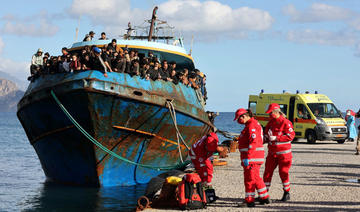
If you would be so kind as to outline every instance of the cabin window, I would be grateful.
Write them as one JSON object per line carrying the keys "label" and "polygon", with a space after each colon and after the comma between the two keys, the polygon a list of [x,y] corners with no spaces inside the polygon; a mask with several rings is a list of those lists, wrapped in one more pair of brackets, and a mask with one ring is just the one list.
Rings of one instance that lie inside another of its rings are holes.
{"label": "cabin window", "polygon": [[297,117],[301,119],[308,119],[312,118],[310,117],[310,113],[309,112],[305,106],[306,105],[301,104],[297,104]]}
{"label": "cabin window", "polygon": [[256,114],[256,108],[257,102],[249,102],[249,107],[254,114]]}
{"label": "cabin window", "polygon": [[283,104],[279,104],[281,112],[282,111],[286,116],[287,114],[287,105]]}

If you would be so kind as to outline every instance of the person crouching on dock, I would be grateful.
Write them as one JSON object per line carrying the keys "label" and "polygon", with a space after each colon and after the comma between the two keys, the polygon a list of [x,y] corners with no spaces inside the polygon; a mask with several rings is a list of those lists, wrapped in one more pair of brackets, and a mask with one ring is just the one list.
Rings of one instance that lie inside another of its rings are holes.
{"label": "person crouching on dock", "polygon": [[264,135],[264,143],[268,143],[268,154],[266,159],[265,168],[263,179],[268,190],[269,190],[271,183],[273,173],[276,167],[279,166],[279,174],[282,181],[284,193],[281,201],[285,202],[291,198],[289,193],[290,189],[289,172],[292,163],[292,159],[291,142],[294,138],[295,134],[292,123],[287,119],[285,118],[285,114],[281,112],[279,105],[275,103],[271,103],[266,113],[270,115],[270,120],[267,124],[265,128]]}
{"label": "person crouching on dock", "polygon": [[217,152],[221,152],[224,150],[220,147],[218,147],[218,141],[219,141],[218,137],[216,133],[211,132],[211,133],[204,136],[198,141],[192,145],[192,146],[189,152],[189,155],[194,165],[196,171],[199,175],[201,179],[204,186],[206,187],[210,187],[213,176],[213,166],[209,158],[213,155],[214,152],[219,151]]}
{"label": "person crouching on dock", "polygon": [[[258,121],[253,118],[253,114],[249,108],[248,110],[241,108],[236,111],[234,120],[241,124],[245,125],[245,127],[238,138],[239,150],[241,154],[241,165],[243,166],[244,172],[245,196],[245,200],[247,207],[255,207],[255,188],[259,194],[260,200],[260,204],[270,204],[270,199],[267,190],[262,178],[260,176],[260,168],[264,161],[264,153],[262,128]],[[243,206],[240,203],[239,206]]]}

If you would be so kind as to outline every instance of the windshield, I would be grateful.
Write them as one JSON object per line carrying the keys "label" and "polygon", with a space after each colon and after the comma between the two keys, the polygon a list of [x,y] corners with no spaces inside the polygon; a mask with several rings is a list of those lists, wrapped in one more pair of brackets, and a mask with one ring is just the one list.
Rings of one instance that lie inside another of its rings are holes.
{"label": "windshield", "polygon": [[341,115],[337,108],[336,108],[334,104],[330,103],[309,103],[308,105],[312,112],[316,117],[325,118],[334,118],[341,117]]}

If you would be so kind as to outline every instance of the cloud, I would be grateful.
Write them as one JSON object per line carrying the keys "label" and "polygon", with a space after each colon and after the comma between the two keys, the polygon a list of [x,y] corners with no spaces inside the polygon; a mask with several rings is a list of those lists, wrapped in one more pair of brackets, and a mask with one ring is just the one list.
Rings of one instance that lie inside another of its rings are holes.
{"label": "cloud", "polygon": [[215,1],[209,1],[201,2],[197,0],[188,0],[184,1],[176,0],[171,0],[164,3],[159,6],[159,16],[163,17],[167,19],[182,30],[187,31],[213,31],[218,32],[244,30],[251,30],[262,31],[270,28],[274,20],[269,13],[261,10],[245,7],[234,9],[227,5],[225,5]]}
{"label": "cloud", "polygon": [[348,24],[356,30],[360,31],[360,16],[358,16],[358,17],[352,20],[352,21]]}
{"label": "cloud", "polygon": [[354,54],[356,57],[360,57],[360,40],[355,46],[355,53]]}
{"label": "cloud", "polygon": [[0,71],[3,72],[4,72],[19,79],[23,79],[25,75],[26,76],[29,75],[29,66],[30,66],[29,62],[17,62],[10,59],[7,59],[3,57],[2,53],[4,46],[5,48],[5,43],[4,43],[2,38],[0,36]]}
{"label": "cloud", "polygon": [[[272,25],[274,20],[268,11],[246,7],[242,7],[234,9],[229,6],[216,1],[182,0],[169,0],[159,5],[158,18],[162,20],[166,20],[169,24],[176,27],[176,30],[180,30],[185,35],[193,34],[201,36],[205,39],[216,39],[224,36],[236,39],[242,39],[247,37],[247,31],[263,31],[269,29]],[[124,34],[118,27],[113,27],[114,25],[123,26],[125,27],[128,21],[132,21],[133,25],[139,25],[151,17],[152,9],[144,10],[132,8],[129,0],[74,0],[69,10],[70,15],[74,17],[83,16],[88,16],[94,24],[103,24],[107,30],[114,34]]]}
{"label": "cloud", "polygon": [[1,34],[10,34],[20,36],[41,37],[54,36],[58,32],[59,28],[53,24],[48,20],[52,20],[50,16],[48,15],[46,11],[42,11],[38,15],[27,17],[22,18],[16,17],[12,15],[7,15],[3,16],[0,20],[5,22],[0,29]]}
{"label": "cloud", "polygon": [[287,39],[290,41],[298,43],[309,44],[331,45],[340,46],[350,46],[355,45],[358,41],[358,34],[354,32],[348,31],[339,31],[335,32],[323,30],[318,30],[306,29],[304,30],[290,30],[287,34]]}
{"label": "cloud", "polygon": [[30,68],[30,63],[28,62],[21,62],[13,61],[13,60],[1,57],[0,58],[0,71],[8,74],[19,79],[23,80],[25,77],[30,75],[29,66]]}
{"label": "cloud", "polygon": [[5,45],[1,37],[0,38],[0,56],[2,53],[3,49]]}
{"label": "cloud", "polygon": [[309,8],[303,11],[300,11],[296,9],[294,5],[288,5],[283,8],[283,13],[291,17],[291,21],[296,22],[304,23],[309,22],[318,22],[337,21],[341,21],[349,19],[353,16],[354,12],[348,9],[343,8],[329,5],[321,3],[313,3]]}

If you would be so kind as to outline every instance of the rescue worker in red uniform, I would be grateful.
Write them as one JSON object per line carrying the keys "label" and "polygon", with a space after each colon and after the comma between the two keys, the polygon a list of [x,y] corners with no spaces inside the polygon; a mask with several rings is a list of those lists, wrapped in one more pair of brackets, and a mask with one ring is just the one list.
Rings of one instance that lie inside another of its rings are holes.
{"label": "rescue worker in red uniform", "polygon": [[210,160],[209,159],[213,154],[213,153],[217,151],[221,152],[223,150],[222,149],[218,147],[218,142],[219,140],[217,134],[212,132],[210,134],[203,136],[200,140],[193,144],[189,152],[189,155],[191,159],[197,173],[199,174],[202,181],[205,186],[210,186],[213,176],[213,166]]}
{"label": "rescue worker in red uniform", "polygon": [[282,181],[284,193],[281,201],[285,202],[290,199],[290,190],[289,171],[292,163],[292,159],[291,142],[294,138],[295,134],[292,123],[287,119],[285,118],[285,114],[282,113],[278,104],[272,102],[266,112],[270,115],[270,120],[265,128],[264,135],[264,143],[268,143],[268,154],[266,159],[265,168],[263,179],[266,186],[269,191],[273,174],[276,167],[279,166],[279,174]]}
{"label": "rescue worker in red uniform", "polygon": [[260,176],[260,167],[264,162],[264,158],[263,135],[262,126],[253,117],[253,115],[250,109],[246,110],[246,109],[241,108],[236,111],[234,121],[236,121],[240,124],[244,124],[245,126],[238,139],[239,149],[241,156],[241,164],[244,170],[245,197],[245,201],[248,207],[255,207],[255,189],[258,192],[260,200],[260,204],[269,204],[270,202],[268,192],[263,180]]}

